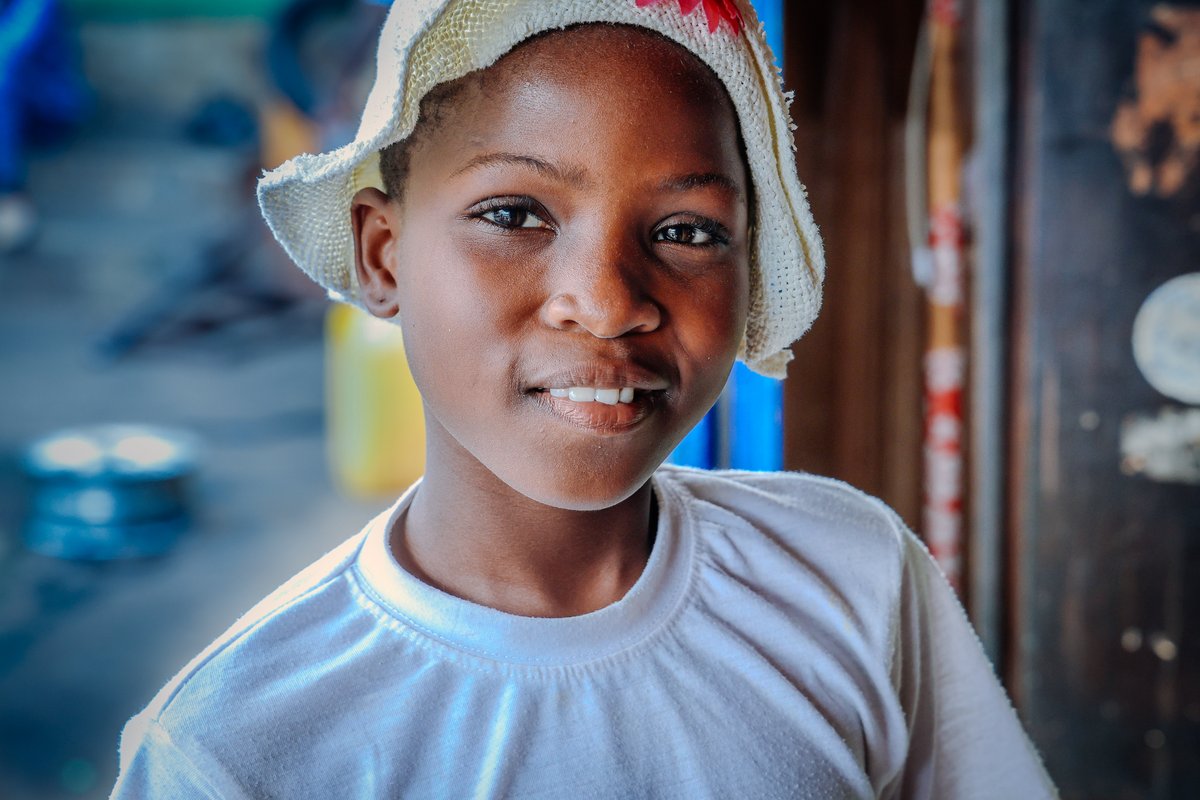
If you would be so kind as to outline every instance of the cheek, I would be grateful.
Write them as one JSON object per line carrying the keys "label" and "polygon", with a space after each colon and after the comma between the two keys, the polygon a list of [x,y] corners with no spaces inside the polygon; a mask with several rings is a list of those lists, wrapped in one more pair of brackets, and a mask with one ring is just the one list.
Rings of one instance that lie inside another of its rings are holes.
{"label": "cheek", "polygon": [[519,329],[522,310],[528,299],[519,293],[524,283],[505,278],[504,269],[482,257],[477,248],[458,246],[451,236],[417,238],[398,250],[397,286],[399,317],[411,368],[421,390],[432,398],[442,396],[453,400],[476,387],[496,384],[495,369],[508,363],[503,349]]}
{"label": "cheek", "polygon": [[725,312],[727,316],[727,323],[734,331],[736,340],[735,345],[735,351],[740,345],[744,334],[748,317],[749,301],[749,256],[747,252],[739,260],[727,282],[725,290],[727,299],[725,306]]}
{"label": "cheek", "polygon": [[690,302],[686,312],[686,320],[680,320],[694,344],[689,350],[694,353],[706,353],[709,360],[732,359],[740,344],[745,328],[748,310],[748,282],[745,267],[732,267],[728,271],[702,283],[687,288],[686,296]]}
{"label": "cheek", "polygon": [[674,337],[678,355],[677,365],[682,385],[687,387],[687,420],[693,425],[715,403],[723,390],[744,335],[747,315],[747,279],[735,269],[731,269],[722,278],[692,282],[681,291],[681,304],[676,307]]}
{"label": "cheek", "polygon": [[397,301],[399,308],[399,319],[412,372],[423,394],[429,396],[438,394],[439,385],[460,369],[462,358],[471,353],[462,343],[473,335],[473,328],[481,320],[476,310],[478,302],[469,285],[438,268],[446,262],[446,253],[433,242],[418,240],[407,243],[397,251]]}

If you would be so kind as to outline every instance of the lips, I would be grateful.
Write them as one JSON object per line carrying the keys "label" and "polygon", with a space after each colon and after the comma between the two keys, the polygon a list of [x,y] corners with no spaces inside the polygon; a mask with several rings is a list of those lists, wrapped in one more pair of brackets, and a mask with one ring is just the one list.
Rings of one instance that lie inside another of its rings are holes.
{"label": "lips", "polygon": [[621,402],[611,405],[598,402],[583,402],[552,396],[549,391],[537,391],[530,393],[542,408],[574,426],[598,433],[621,433],[632,429],[648,417],[656,406],[657,393],[637,395],[628,403]]}
{"label": "lips", "polygon": [[541,378],[526,393],[535,399],[541,407],[575,426],[596,432],[619,433],[633,428],[651,414],[661,396],[670,385],[667,380],[652,372],[628,363],[620,364],[590,364],[556,372]]}
{"label": "lips", "polygon": [[527,390],[542,391],[577,388],[606,389],[618,389],[630,388],[638,392],[646,393],[666,390],[670,385],[669,381],[655,372],[629,362],[617,362],[609,363],[598,362],[583,364],[553,371],[526,382]]}

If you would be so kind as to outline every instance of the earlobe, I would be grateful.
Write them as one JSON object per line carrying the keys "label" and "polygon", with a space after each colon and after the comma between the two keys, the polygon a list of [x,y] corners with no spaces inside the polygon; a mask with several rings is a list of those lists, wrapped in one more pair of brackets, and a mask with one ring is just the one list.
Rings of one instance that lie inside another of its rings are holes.
{"label": "earlobe", "polygon": [[355,273],[358,285],[359,298],[363,306],[374,315],[381,318],[392,318],[398,313],[397,290],[394,257],[396,238],[396,221],[390,198],[377,188],[366,188],[359,191],[351,202],[351,225],[354,236]]}

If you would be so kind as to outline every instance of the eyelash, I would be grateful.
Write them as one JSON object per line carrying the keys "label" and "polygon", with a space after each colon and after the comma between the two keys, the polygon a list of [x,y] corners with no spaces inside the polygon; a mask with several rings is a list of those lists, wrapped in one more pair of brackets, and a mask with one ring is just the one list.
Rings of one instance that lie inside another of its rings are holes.
{"label": "eyelash", "polygon": [[[715,221],[700,217],[688,217],[684,220],[657,228],[653,234],[653,241],[682,245],[686,247],[707,248],[728,245],[730,241],[729,233],[724,227]],[[548,214],[538,203],[530,198],[513,196],[494,198],[483,202],[479,207],[468,215],[469,218],[483,221],[487,224],[506,232],[520,231],[525,226],[514,226],[502,225],[486,216],[502,210],[516,210],[535,217],[549,227],[553,227]],[[664,238],[665,232],[675,228],[690,228],[710,237],[710,241],[700,243],[678,242]],[[545,229],[538,226],[531,229]]]}
{"label": "eyelash", "polygon": [[500,197],[485,201],[469,214],[468,218],[480,220],[487,224],[506,232],[521,230],[523,226],[507,226],[490,219],[486,215],[505,210],[516,210],[535,217],[548,227],[552,227],[548,213],[535,201],[527,197]]}
{"label": "eyelash", "polygon": [[[697,217],[690,217],[685,220],[658,228],[654,234],[655,241],[663,241],[673,244],[681,244],[685,246],[707,248],[729,244],[730,238],[727,230],[721,225],[713,220]],[[710,237],[710,241],[698,243],[675,242],[659,237],[672,228],[690,228],[705,234]]]}

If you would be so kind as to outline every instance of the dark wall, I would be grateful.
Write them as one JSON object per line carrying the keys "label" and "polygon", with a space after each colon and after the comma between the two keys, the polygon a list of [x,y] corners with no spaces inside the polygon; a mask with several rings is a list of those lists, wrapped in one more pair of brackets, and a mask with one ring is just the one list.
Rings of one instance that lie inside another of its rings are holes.
{"label": "dark wall", "polygon": [[[1185,42],[1151,21],[1151,3],[1110,0],[1025,0],[1016,5],[1016,141],[1013,222],[1014,265],[1013,374],[1010,542],[1013,568],[1010,584],[1012,686],[1031,732],[1066,798],[1200,798],[1200,550],[1200,487],[1169,476],[1150,477],[1140,456],[1121,453],[1133,423],[1155,420],[1164,408],[1186,413],[1189,404],[1161,395],[1144,379],[1134,360],[1131,342],[1135,315],[1148,294],[1170,278],[1200,269],[1200,204],[1194,182],[1145,190],[1124,167],[1112,131],[1119,104],[1136,98],[1135,58],[1142,33],[1198,50],[1194,66],[1200,68],[1200,14],[1191,19],[1197,40]],[[1173,147],[1171,126],[1150,126],[1144,153],[1125,148],[1125,158],[1161,164]],[[1200,100],[1200,72],[1177,60],[1169,80],[1183,83],[1178,103]]]}

